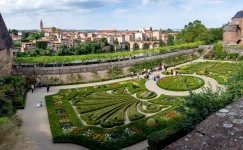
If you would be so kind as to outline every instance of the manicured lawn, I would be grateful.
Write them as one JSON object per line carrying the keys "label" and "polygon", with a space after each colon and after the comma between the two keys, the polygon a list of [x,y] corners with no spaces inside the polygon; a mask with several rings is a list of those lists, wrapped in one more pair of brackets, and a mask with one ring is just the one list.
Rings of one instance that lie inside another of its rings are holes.
{"label": "manicured lawn", "polygon": [[185,76],[179,75],[181,76],[170,76],[162,78],[157,81],[157,84],[160,88],[173,91],[188,91],[190,89],[197,89],[203,86],[204,84],[204,80],[200,78],[191,76]]}

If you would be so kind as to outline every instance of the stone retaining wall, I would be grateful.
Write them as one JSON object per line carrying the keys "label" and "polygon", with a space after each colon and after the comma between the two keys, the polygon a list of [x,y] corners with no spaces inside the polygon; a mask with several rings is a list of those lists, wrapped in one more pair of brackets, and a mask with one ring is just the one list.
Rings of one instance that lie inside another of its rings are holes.
{"label": "stone retaining wall", "polygon": [[239,49],[235,48],[224,47],[223,50],[230,53],[237,53],[240,55],[238,56],[243,56],[243,49]]}
{"label": "stone retaining wall", "polygon": [[85,65],[72,66],[52,67],[30,67],[26,68],[22,67],[22,68],[15,69],[15,73],[18,74],[28,74],[43,75],[62,74],[82,73],[87,72],[92,72],[96,71],[107,70],[115,66],[120,67],[122,68],[127,67],[139,62],[152,60],[169,58],[170,57],[175,57],[180,55],[191,54],[197,52],[198,48],[194,48],[196,49],[182,50],[170,53],[153,56],[149,56],[141,58],[133,59],[122,61],[106,63],[97,64]]}

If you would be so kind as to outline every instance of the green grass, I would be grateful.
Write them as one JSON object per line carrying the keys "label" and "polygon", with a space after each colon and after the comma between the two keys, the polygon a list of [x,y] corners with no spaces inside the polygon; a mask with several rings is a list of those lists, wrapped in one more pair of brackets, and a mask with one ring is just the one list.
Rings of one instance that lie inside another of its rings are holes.
{"label": "green grass", "polygon": [[189,91],[189,89],[197,89],[203,86],[204,84],[204,80],[200,78],[191,76],[170,76],[162,78],[157,81],[157,84],[160,88],[173,91]]}

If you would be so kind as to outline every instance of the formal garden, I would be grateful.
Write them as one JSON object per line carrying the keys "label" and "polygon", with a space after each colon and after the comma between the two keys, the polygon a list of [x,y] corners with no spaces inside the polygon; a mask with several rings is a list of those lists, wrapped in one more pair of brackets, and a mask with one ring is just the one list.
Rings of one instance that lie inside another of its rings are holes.
{"label": "formal garden", "polygon": [[[160,141],[168,142],[169,137],[185,135],[192,127],[196,121],[192,117],[192,111],[199,109],[199,106],[195,106],[194,101],[192,106],[191,99],[196,99],[201,94],[190,94],[190,96],[183,97],[163,95],[158,95],[154,92],[148,90],[145,85],[146,80],[141,78],[136,78],[132,79],[108,84],[90,86],[81,88],[67,89],[63,89],[54,95],[46,96],[46,102],[53,141],[59,143],[76,143],[92,149],[117,149],[128,146],[148,138],[149,144],[154,150],[159,144],[161,147]],[[219,62],[204,62],[200,63],[195,63],[175,68],[181,74],[192,74],[194,73],[211,77],[217,76],[216,80],[228,78],[225,82],[230,82],[227,80],[233,80],[230,75],[234,75],[237,69],[237,64],[233,63]],[[164,89],[174,91],[187,91],[200,88],[205,84],[203,79],[190,75],[185,75],[171,76],[169,75],[156,81],[157,85]],[[209,95],[220,95],[220,91],[214,92],[210,89],[206,89]],[[215,105],[211,111],[213,112],[222,106]],[[182,125],[182,121],[187,123]]]}
{"label": "formal garden", "polygon": [[54,142],[71,142],[80,144],[88,147],[92,149],[115,149],[127,146],[145,139],[149,134],[158,130],[169,126],[178,119],[182,118],[181,111],[178,107],[183,104],[184,98],[182,97],[177,97],[162,95],[157,97],[156,93],[147,90],[144,84],[146,79],[134,79],[132,80],[124,81],[115,83],[74,89],[66,89],[60,90],[57,94],[46,97],[47,108],[49,116],[51,130]]}

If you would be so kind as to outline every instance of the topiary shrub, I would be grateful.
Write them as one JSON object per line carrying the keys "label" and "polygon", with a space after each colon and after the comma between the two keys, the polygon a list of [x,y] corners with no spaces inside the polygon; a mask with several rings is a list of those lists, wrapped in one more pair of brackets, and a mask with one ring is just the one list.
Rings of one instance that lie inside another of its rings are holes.
{"label": "topiary shrub", "polygon": [[147,121],[147,125],[151,127],[158,125],[157,124],[156,120],[153,118],[149,118]]}

